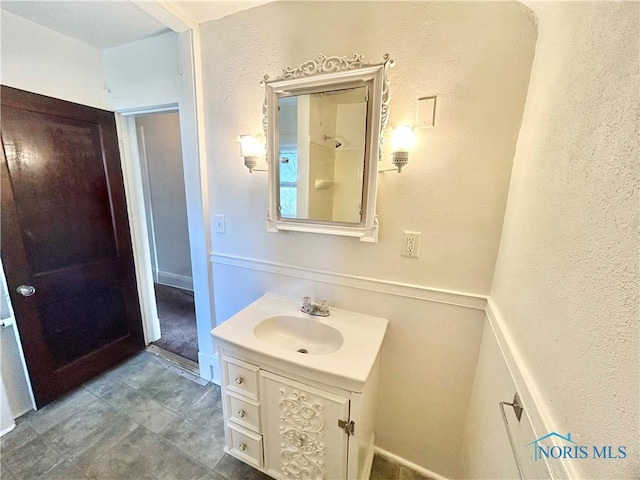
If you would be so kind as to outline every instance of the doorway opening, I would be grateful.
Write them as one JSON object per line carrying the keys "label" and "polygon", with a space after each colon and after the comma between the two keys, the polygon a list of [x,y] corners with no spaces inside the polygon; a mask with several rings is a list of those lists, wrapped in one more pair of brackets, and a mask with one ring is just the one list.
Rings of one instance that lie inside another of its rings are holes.
{"label": "doorway opening", "polygon": [[136,147],[139,160],[152,273],[153,289],[159,324],[159,335],[155,335],[149,349],[155,354],[162,356],[184,368],[198,372],[198,345],[191,262],[190,243],[189,239],[179,112],[175,109],[166,111],[139,114],[131,116],[131,126],[135,126]]}

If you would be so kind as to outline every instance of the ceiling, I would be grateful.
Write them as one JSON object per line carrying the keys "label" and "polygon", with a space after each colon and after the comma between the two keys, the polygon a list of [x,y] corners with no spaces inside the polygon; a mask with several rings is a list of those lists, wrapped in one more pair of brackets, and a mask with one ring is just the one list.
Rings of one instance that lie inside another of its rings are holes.
{"label": "ceiling", "polygon": [[199,24],[224,17],[240,11],[249,9],[262,4],[268,3],[275,0],[263,0],[259,1],[239,0],[215,1],[202,0],[200,1],[184,1],[178,0],[166,2],[170,4],[192,21]]}
{"label": "ceiling", "polygon": [[[99,49],[104,49],[146,38],[169,31],[165,25],[130,1],[104,1],[96,0],[70,1],[2,0],[0,4],[1,9],[30,21]],[[203,23],[271,1],[252,1],[236,0],[234,1],[166,1],[161,3],[171,6],[174,11],[194,23]]]}

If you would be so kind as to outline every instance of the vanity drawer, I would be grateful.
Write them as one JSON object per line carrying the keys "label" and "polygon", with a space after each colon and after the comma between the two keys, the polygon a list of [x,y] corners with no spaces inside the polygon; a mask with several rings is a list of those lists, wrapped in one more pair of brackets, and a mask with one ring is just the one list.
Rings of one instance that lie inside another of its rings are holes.
{"label": "vanity drawer", "polygon": [[258,401],[258,377],[259,367],[225,355],[223,359],[223,366],[225,378],[226,390],[244,395],[254,400]]}
{"label": "vanity drawer", "polygon": [[263,453],[262,436],[227,422],[227,448],[230,453],[248,463],[259,468],[263,467]]}
{"label": "vanity drawer", "polygon": [[242,426],[259,433],[260,432],[259,405],[251,400],[241,398],[231,393],[226,393],[226,403],[228,415],[228,419]]}

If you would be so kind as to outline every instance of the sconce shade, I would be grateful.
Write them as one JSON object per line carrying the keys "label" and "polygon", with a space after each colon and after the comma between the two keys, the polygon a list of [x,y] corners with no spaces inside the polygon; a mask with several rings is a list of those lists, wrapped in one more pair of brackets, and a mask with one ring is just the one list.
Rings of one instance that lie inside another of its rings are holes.
{"label": "sconce shade", "polygon": [[262,142],[252,135],[240,135],[238,138],[238,142],[240,143],[241,151],[241,155],[244,157],[256,157],[264,153],[264,146]]}
{"label": "sconce shade", "polygon": [[402,125],[395,128],[392,133],[391,140],[393,152],[392,159],[393,164],[397,167],[399,174],[403,167],[408,163],[409,151],[415,146],[416,138],[414,130],[409,125]]}
{"label": "sconce shade", "polygon": [[252,135],[246,134],[238,136],[237,141],[240,143],[241,155],[244,159],[244,163],[251,173],[257,165],[257,157],[264,154],[265,150],[264,143]]}
{"label": "sconce shade", "polygon": [[416,137],[414,131],[410,126],[406,125],[402,125],[393,129],[391,141],[393,152],[409,152],[415,145],[416,141]]}
{"label": "sconce shade", "polygon": [[405,151],[395,151],[392,155],[392,159],[393,165],[397,167],[398,173],[402,172],[402,168],[408,163],[409,152]]}

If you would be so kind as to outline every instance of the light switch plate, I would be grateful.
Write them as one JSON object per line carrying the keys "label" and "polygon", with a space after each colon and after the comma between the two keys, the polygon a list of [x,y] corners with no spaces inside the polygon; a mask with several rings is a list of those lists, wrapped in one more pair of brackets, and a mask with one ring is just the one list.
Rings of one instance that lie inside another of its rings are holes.
{"label": "light switch plate", "polygon": [[437,96],[423,96],[418,99],[416,119],[416,126],[419,128],[425,128],[434,127],[435,123],[435,115]]}
{"label": "light switch plate", "polygon": [[222,214],[216,214],[214,215],[215,227],[215,232],[218,233],[224,234],[225,232],[225,216]]}

